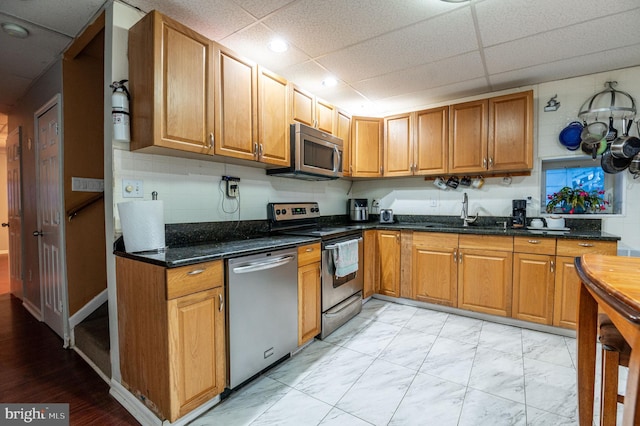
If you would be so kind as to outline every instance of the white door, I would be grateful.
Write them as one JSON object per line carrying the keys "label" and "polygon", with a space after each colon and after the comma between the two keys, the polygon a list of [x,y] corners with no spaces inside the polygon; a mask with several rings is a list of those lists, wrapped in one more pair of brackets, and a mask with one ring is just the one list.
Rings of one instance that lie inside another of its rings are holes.
{"label": "white door", "polygon": [[39,237],[39,264],[42,300],[42,310],[44,322],[63,338],[66,345],[66,333],[67,301],[65,271],[65,260],[63,244],[64,218],[61,182],[61,160],[62,156],[61,143],[60,106],[58,97],[56,97],[37,112],[35,120],[37,133],[36,149],[37,147],[36,161],[38,165],[37,187],[38,197],[38,230],[34,231],[34,236]]}
{"label": "white door", "polygon": [[8,135],[6,148],[7,158],[7,182],[9,241],[9,269],[11,293],[17,297],[22,298],[23,289],[22,224],[22,202],[21,179],[21,149],[22,131],[20,126]]}

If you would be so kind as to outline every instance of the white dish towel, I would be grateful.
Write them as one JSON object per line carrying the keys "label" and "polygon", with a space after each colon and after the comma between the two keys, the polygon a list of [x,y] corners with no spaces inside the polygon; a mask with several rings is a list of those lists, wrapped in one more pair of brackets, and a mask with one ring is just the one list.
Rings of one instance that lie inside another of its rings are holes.
{"label": "white dish towel", "polygon": [[333,259],[335,267],[335,276],[339,278],[350,274],[357,271],[359,262],[358,255],[358,240],[351,240],[345,242],[335,243],[336,247],[333,251]]}

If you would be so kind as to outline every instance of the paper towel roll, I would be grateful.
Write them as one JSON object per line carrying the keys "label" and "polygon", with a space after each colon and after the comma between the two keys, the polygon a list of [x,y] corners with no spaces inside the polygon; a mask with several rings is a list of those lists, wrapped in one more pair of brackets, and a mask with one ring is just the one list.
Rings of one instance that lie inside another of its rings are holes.
{"label": "paper towel roll", "polygon": [[118,203],[118,208],[125,246],[126,252],[136,252],[161,249],[165,248],[165,231],[163,201],[159,200],[151,201],[134,201]]}

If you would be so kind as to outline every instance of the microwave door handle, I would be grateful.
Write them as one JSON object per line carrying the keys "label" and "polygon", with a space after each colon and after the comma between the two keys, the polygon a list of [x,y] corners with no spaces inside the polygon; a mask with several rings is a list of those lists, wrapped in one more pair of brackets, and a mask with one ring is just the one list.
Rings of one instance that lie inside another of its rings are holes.
{"label": "microwave door handle", "polygon": [[337,146],[334,146],[333,148],[335,153],[334,158],[334,164],[333,171],[334,173],[338,172],[338,168],[341,160],[340,157],[340,151],[339,151]]}

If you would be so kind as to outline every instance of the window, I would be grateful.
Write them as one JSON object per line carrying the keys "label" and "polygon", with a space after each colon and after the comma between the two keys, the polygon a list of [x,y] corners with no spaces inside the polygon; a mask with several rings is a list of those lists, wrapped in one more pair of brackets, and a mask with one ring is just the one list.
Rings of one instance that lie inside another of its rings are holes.
{"label": "window", "polygon": [[546,205],[549,195],[559,191],[564,187],[576,188],[580,187],[586,191],[604,191],[603,199],[609,202],[605,210],[599,212],[599,214],[609,215],[622,213],[624,178],[625,173],[611,174],[604,173],[599,163],[588,158],[568,159],[562,159],[542,160],[541,202],[540,211],[546,214]]}

